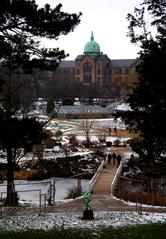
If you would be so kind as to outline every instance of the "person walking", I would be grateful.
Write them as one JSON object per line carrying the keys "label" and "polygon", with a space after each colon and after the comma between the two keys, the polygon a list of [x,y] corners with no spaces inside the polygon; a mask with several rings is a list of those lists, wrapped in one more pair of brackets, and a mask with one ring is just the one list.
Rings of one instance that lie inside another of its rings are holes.
{"label": "person walking", "polygon": [[121,155],[118,155],[117,158],[117,167],[119,167],[121,160]]}
{"label": "person walking", "polygon": [[114,129],[114,133],[117,137],[117,129],[115,125]]}
{"label": "person walking", "polygon": [[111,161],[112,157],[110,153],[108,155],[108,164],[111,164]]}
{"label": "person walking", "polygon": [[113,165],[117,164],[116,163],[116,154],[114,152],[112,155],[113,161]]}

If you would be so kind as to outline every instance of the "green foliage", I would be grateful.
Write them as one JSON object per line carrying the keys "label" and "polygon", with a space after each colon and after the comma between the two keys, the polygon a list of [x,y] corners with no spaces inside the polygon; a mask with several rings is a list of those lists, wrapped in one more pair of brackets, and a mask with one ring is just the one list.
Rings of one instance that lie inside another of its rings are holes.
{"label": "green foliage", "polygon": [[[17,151],[25,150],[25,152],[31,150],[32,144],[40,144],[44,136],[42,126],[39,122],[32,118],[18,118],[14,115],[20,106],[20,101],[16,97],[18,90],[26,83],[24,78],[26,73],[32,73],[34,69],[51,70],[56,68],[62,59],[66,57],[64,50],[46,48],[42,48],[39,39],[45,38],[50,39],[57,39],[59,35],[65,35],[73,30],[76,25],[80,22],[80,14],[69,14],[61,11],[62,4],[58,4],[53,10],[48,3],[42,9],[37,7],[35,0],[30,1],[24,0],[0,0],[0,58],[1,72],[3,68],[3,77],[0,81],[0,93],[2,94],[1,101],[4,102],[2,111],[0,108],[0,147],[6,150],[7,154],[7,192],[13,191],[13,195],[15,195],[14,180],[13,171],[17,156]],[[15,77],[18,81],[14,81]],[[19,76],[22,76],[20,81]]]}
{"label": "green foliage", "polygon": [[18,69],[18,66],[25,67],[31,69],[36,67],[43,68],[55,68],[61,59],[62,59],[66,56],[63,50],[62,51],[57,48],[53,49],[41,48],[38,39],[43,37],[51,39],[57,39],[59,35],[66,34],[72,31],[76,25],[80,22],[80,14],[69,14],[65,12],[61,11],[62,4],[58,4],[53,10],[48,3],[43,8],[39,8],[36,4],[35,0],[31,1],[21,0],[23,1],[13,0],[12,2],[9,0],[0,0],[0,30],[1,34],[0,39],[0,58],[5,64],[9,65],[9,59],[12,66],[13,67],[15,63]]}
{"label": "green foliage", "polygon": [[[166,5],[165,1],[151,0],[147,1],[143,1],[143,9],[135,9],[135,15],[128,14],[129,26],[129,35],[133,43],[140,43],[141,50],[139,54],[140,55],[139,62],[136,68],[139,78],[138,83],[129,97],[127,101],[130,105],[133,111],[122,114],[130,130],[136,132],[138,136],[132,143],[132,147],[139,155],[141,160],[147,161],[152,161],[156,162],[160,161],[164,163],[166,152],[166,138],[164,130],[166,119],[165,109],[166,111],[166,88],[165,73],[166,51],[166,22],[165,17]],[[151,15],[151,19],[150,27],[155,28],[155,31],[150,31],[147,27],[145,17],[146,10]],[[153,36],[153,32],[156,34]]]}
{"label": "green foliage", "polygon": [[82,229],[72,228],[64,229],[63,226],[60,228],[56,228],[53,230],[44,231],[42,230],[35,230],[20,232],[0,232],[0,238],[3,239],[23,239],[21,238],[27,239],[31,238],[32,239],[48,239],[52,238],[59,239],[79,239],[77,238],[84,239],[111,239],[109,238],[118,239],[134,239],[132,238],[139,239],[165,239],[166,228],[166,224],[152,224],[150,225],[139,225],[128,227],[115,228],[111,227],[100,227],[97,229],[91,230],[93,229]]}
{"label": "green foliage", "polygon": [[27,150],[31,148],[33,146],[32,145],[41,143],[42,139],[46,136],[43,132],[43,128],[41,123],[39,122],[34,118],[23,118],[11,117],[13,118],[5,119],[1,118],[0,125],[0,133],[1,131],[0,137],[0,141],[1,147],[6,148],[10,147],[14,149],[23,148]]}

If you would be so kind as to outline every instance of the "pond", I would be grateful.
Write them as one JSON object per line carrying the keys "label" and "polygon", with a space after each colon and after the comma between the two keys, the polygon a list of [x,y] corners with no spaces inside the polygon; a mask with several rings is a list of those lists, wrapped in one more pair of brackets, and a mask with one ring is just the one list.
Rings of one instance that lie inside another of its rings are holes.
{"label": "pond", "polygon": [[[78,180],[77,179],[69,178],[58,178],[54,177],[46,180],[37,181],[21,180],[16,180],[15,183],[16,190],[18,193],[20,202],[29,203],[35,204],[35,203],[39,204],[39,198],[40,190],[42,194],[46,194],[48,190],[50,185],[50,182],[55,182],[55,191],[56,189],[55,196],[55,202],[63,200],[66,196],[70,188],[77,186],[78,182]],[[0,183],[0,195],[1,196],[5,197],[6,187],[6,181]],[[83,190],[84,191],[88,190],[88,186],[89,180],[83,179],[81,181],[81,186]]]}

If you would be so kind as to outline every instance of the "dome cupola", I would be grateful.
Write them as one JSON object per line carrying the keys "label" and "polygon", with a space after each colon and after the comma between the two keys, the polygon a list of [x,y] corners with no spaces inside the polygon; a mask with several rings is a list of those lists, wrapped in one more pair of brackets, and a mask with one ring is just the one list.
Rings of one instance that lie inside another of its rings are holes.
{"label": "dome cupola", "polygon": [[89,41],[89,42],[85,44],[84,51],[84,53],[100,53],[100,47],[98,43],[94,41],[94,36],[92,31],[91,36],[91,41]]}

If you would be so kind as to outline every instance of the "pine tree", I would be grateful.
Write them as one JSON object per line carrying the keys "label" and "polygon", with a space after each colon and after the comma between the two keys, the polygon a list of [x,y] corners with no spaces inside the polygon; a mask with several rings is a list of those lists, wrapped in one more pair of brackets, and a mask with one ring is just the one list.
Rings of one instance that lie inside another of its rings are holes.
{"label": "pine tree", "polygon": [[[4,102],[5,108],[0,109],[0,148],[2,148],[6,151],[7,157],[7,193],[6,204],[16,205],[18,201],[17,194],[15,191],[13,171],[14,173],[14,167],[17,162],[17,152],[24,149],[24,153],[37,143],[41,143],[44,136],[43,133],[42,126],[36,119],[24,117],[20,118],[16,117],[15,113],[12,109],[13,101],[12,103],[13,97],[25,82],[18,83],[16,86],[13,82],[13,75],[14,73],[16,78],[24,73],[30,73],[36,68],[45,70],[50,69],[56,69],[61,60],[66,57],[65,50],[41,48],[39,39],[45,38],[50,39],[56,39],[63,34],[65,35],[74,30],[80,21],[80,17],[81,13],[77,14],[69,14],[61,11],[62,4],[58,4],[53,10],[48,3],[42,8],[38,8],[34,0],[0,0],[0,63],[1,71],[5,73],[0,81],[1,102]],[[7,86],[5,91],[5,86]]]}
{"label": "pine tree", "polygon": [[[166,2],[161,0],[144,0],[141,9],[135,8],[135,15],[128,14],[129,26],[129,35],[133,43],[140,44],[141,50],[139,53],[139,63],[136,68],[139,78],[138,82],[132,93],[129,97],[127,101],[130,105],[133,111],[129,112],[123,116],[130,130],[135,132],[137,136],[132,142],[131,145],[134,151],[138,153],[140,158],[141,164],[144,169],[149,176],[165,175],[166,147],[165,122],[166,122],[166,84],[165,77],[166,55]],[[150,29],[148,29],[146,22],[145,13],[148,13],[148,17],[151,17]]]}
{"label": "pine tree", "polygon": [[47,99],[47,103],[46,110],[47,115],[54,114],[55,105],[54,100],[52,97],[50,97]]}

